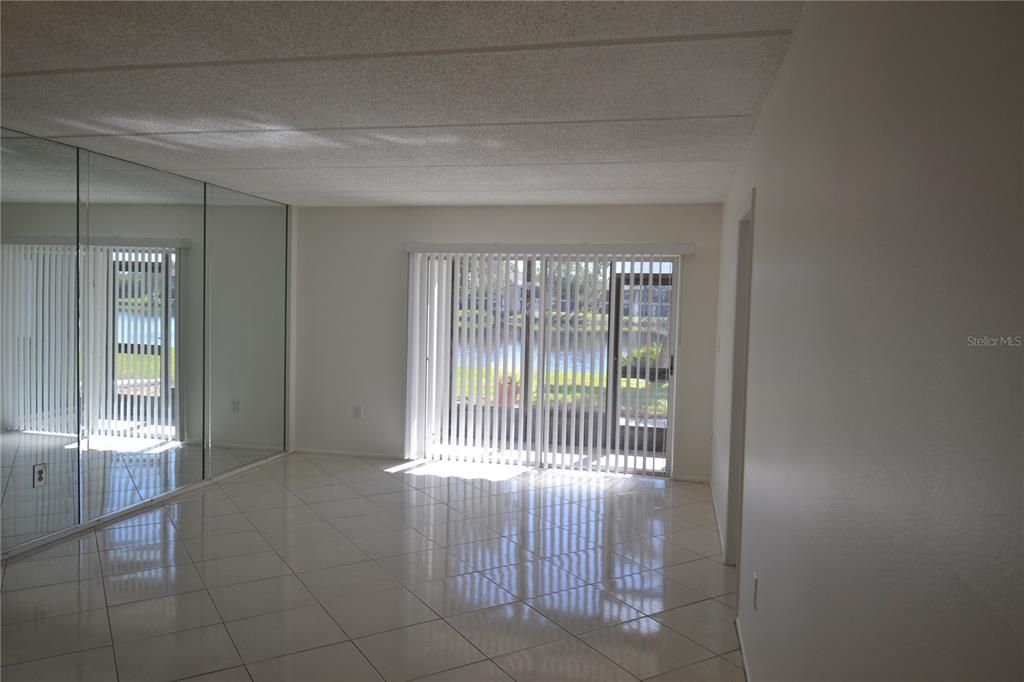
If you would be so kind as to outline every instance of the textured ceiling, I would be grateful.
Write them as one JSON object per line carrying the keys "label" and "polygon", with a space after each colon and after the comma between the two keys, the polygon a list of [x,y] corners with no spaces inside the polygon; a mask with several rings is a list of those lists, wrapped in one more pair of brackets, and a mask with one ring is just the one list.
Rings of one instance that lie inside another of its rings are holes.
{"label": "textured ceiling", "polygon": [[769,88],[800,12],[795,3],[339,3],[324,2],[56,3],[6,2],[2,3],[2,118],[5,126],[296,205],[346,205],[654,203],[722,201],[752,128],[753,117]]}

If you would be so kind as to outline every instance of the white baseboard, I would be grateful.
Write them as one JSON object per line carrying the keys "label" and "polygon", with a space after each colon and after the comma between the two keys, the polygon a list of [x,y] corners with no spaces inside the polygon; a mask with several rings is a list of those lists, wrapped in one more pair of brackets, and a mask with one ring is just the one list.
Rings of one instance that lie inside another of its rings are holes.
{"label": "white baseboard", "polygon": [[211,448],[240,449],[262,451],[276,453],[283,452],[280,447],[240,443],[226,442],[222,442],[218,443],[212,443]]}
{"label": "white baseboard", "polygon": [[391,454],[375,452],[364,452],[345,450],[328,450],[299,447],[294,447],[289,453],[298,454],[307,453],[333,455],[363,457],[383,458],[396,459],[404,459],[404,456],[400,454]]}
{"label": "white baseboard", "polygon": [[731,557],[728,556],[727,547],[726,530],[719,521],[721,517],[719,513],[719,506],[714,491],[713,485],[711,488],[711,498],[712,506],[716,521],[716,526],[718,533],[724,561],[722,561],[728,565],[734,566],[736,562],[730,563],[729,560]]}
{"label": "white baseboard", "polygon": [[746,678],[747,682],[753,682],[753,677],[751,673],[749,663],[746,652],[746,647],[744,643],[740,620],[738,616],[735,620],[735,625],[740,646],[740,652],[743,663]]}
{"label": "white baseboard", "polygon": [[706,477],[680,476],[674,476],[670,478],[675,481],[688,482],[710,484],[710,479]]}

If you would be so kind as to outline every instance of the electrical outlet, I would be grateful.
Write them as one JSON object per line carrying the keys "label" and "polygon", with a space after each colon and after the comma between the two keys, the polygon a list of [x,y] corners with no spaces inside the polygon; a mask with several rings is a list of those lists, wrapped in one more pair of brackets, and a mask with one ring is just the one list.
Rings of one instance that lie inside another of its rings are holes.
{"label": "electrical outlet", "polygon": [[753,577],[752,602],[753,610],[757,612],[758,604],[758,576],[754,572]]}
{"label": "electrical outlet", "polygon": [[47,479],[47,466],[44,462],[43,464],[37,464],[33,466],[32,477],[32,487],[34,488],[46,485]]}
{"label": "electrical outlet", "polygon": [[232,411],[236,413],[238,413],[240,408],[240,399],[236,398],[232,400]]}
{"label": "electrical outlet", "polygon": [[353,407],[352,414],[353,418],[358,420],[363,418],[363,408],[360,404]]}

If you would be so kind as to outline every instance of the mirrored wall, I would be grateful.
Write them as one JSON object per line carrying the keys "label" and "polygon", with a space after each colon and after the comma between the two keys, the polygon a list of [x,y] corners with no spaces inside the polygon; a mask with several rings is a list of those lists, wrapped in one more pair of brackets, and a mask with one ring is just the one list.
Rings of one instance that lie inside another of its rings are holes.
{"label": "mirrored wall", "polygon": [[0,373],[0,456],[3,478],[1,513],[3,549],[73,526],[80,519],[79,420],[78,306],[77,207],[77,153],[74,148],[3,131],[0,185],[0,283]]}
{"label": "mirrored wall", "polygon": [[213,476],[280,452],[284,448],[285,408],[280,388],[285,384],[286,275],[286,207],[279,204],[209,185],[206,197],[206,234],[207,386],[207,463]]}
{"label": "mirrored wall", "polygon": [[2,547],[5,551],[282,452],[285,447],[287,231],[286,206],[91,152],[3,130],[2,164],[2,302],[0,452],[3,468]]}

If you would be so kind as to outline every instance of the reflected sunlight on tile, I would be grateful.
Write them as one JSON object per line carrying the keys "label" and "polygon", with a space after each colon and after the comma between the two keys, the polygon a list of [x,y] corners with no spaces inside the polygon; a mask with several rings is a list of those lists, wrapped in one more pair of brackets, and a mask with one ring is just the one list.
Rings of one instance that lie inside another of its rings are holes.
{"label": "reflected sunlight on tile", "polygon": [[[305,680],[343,672],[354,679],[529,680],[743,679],[734,625],[735,569],[721,565],[714,516],[704,507],[706,486],[655,478],[596,475],[481,464],[398,462],[348,456],[296,453],[10,562],[3,579],[4,679],[62,679],[116,669],[120,679],[165,679],[212,674],[210,679]],[[146,452],[120,453],[121,466],[145,467]]]}

